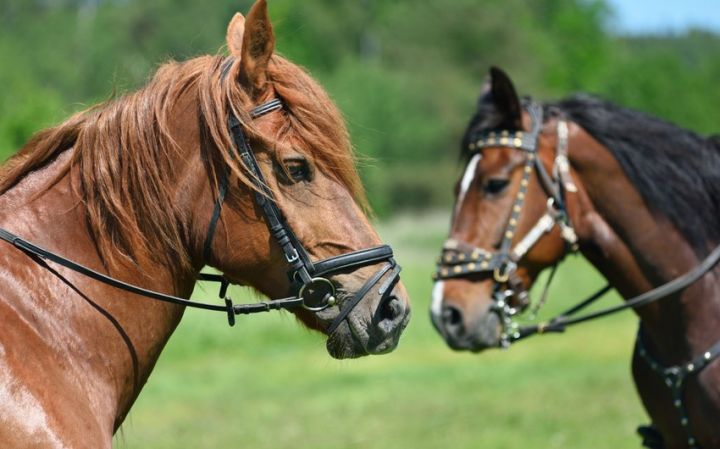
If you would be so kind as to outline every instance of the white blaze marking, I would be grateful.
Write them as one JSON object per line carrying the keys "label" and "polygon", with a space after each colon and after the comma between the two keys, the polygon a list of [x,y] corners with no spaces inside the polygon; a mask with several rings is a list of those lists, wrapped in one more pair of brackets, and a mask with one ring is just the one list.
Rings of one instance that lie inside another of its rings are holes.
{"label": "white blaze marking", "polygon": [[435,281],[432,292],[431,315],[432,318],[438,326],[440,328],[442,313],[443,294],[444,286],[444,281]]}
{"label": "white blaze marking", "polygon": [[460,191],[457,198],[454,216],[457,216],[461,208],[467,192],[475,176],[476,171],[479,161],[482,156],[479,152],[472,157],[467,166],[464,174],[461,181],[460,187]]}
{"label": "white blaze marking", "polygon": [[[460,188],[456,202],[453,220],[454,221],[462,207],[463,202],[475,176],[478,164],[483,155],[476,153],[469,161],[460,183]],[[442,325],[442,308],[444,296],[444,281],[435,281],[432,292],[432,300],[430,310],[432,319],[438,329],[443,329]]]}

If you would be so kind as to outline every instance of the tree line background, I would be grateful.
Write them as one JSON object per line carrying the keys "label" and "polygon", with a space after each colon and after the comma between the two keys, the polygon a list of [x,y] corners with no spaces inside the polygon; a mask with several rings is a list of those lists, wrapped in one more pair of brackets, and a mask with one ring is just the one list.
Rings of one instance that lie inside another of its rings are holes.
{"label": "tree line background", "polygon": [[[717,110],[720,100],[720,35],[698,29],[675,35],[623,36],[613,32],[614,13],[604,0],[393,0],[271,0],[270,9],[278,40],[277,51],[309,69],[329,91],[347,118],[355,146],[362,157],[362,173],[375,211],[381,216],[403,209],[449,207],[453,182],[458,174],[457,156],[459,140],[489,66],[497,65],[509,72],[521,94],[530,94],[540,99],[553,99],[581,91],[598,94],[625,106],[640,109],[703,133],[720,131]],[[161,62],[221,51],[226,26],[235,11],[247,12],[251,0],[0,0],[0,157],[4,159],[19,148],[35,131],[60,121],[73,112],[144,84]]]}

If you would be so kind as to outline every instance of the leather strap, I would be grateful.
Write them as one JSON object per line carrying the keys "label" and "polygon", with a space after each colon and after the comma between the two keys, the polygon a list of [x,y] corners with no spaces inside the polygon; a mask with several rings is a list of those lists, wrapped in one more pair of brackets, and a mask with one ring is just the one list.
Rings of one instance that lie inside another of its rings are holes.
{"label": "leather strap", "polygon": [[204,245],[203,254],[203,258],[206,264],[209,262],[212,254],[212,245],[216,231],[217,226],[222,210],[222,209],[228,188],[228,182],[229,174],[227,169],[220,172],[222,173],[219,184],[218,197],[216,201],[209,225]]}
{"label": "leather strap", "polygon": [[342,308],[327,330],[328,335],[335,331],[337,328],[347,316],[369,291],[374,285],[378,283],[383,276],[391,269],[395,267],[395,263],[393,259],[388,263],[385,266],[377,272],[365,283],[361,289],[356,292],[352,299],[342,305]]}
{"label": "leather strap", "polygon": [[684,393],[687,379],[691,376],[696,375],[720,356],[720,341],[716,342],[707,350],[687,363],[673,366],[665,366],[650,355],[642,341],[642,326],[639,327],[636,342],[636,349],[638,354],[648,365],[651,369],[661,377],[666,385],[671,391],[673,398],[673,405],[680,416],[680,423],[686,434],[689,449],[701,449],[695,437],[690,423],[684,398]]}
{"label": "leather strap", "polygon": [[322,276],[331,272],[336,272],[374,264],[387,260],[393,257],[393,252],[390,246],[386,245],[381,245],[376,247],[355,251],[326,259],[314,263],[314,267],[313,276]]}
{"label": "leather strap", "polygon": [[537,333],[558,332],[563,332],[567,327],[617,313],[625,310],[638,308],[671,295],[685,289],[717,266],[720,261],[720,244],[699,264],[684,274],[668,282],[630,299],[621,304],[573,318],[572,315],[583,309],[610,289],[608,285],[592,296],[592,301],[585,300],[568,311],[555,317],[548,321],[535,325],[523,327],[521,331],[522,336],[518,339]]}
{"label": "leather strap", "polygon": [[254,177],[257,190],[254,194],[256,203],[262,208],[269,229],[280,246],[287,262],[291,268],[291,272],[299,275],[303,283],[309,283],[312,279],[309,273],[313,265],[309,257],[290,228],[284,220],[280,211],[269,188],[245,137],[240,122],[232,115],[227,122],[233,136],[238,153],[245,166]]}
{"label": "leather strap", "polygon": [[[217,226],[222,210],[223,205],[226,197],[229,185],[229,170],[226,166],[220,173],[218,196],[214,207],[203,247],[203,256],[205,263],[209,262],[212,250],[212,245],[216,231]],[[282,108],[282,102],[278,98],[258,106],[251,110],[249,116],[254,119],[278,110]],[[235,118],[235,122],[240,123]],[[228,69],[231,66],[227,65]]]}

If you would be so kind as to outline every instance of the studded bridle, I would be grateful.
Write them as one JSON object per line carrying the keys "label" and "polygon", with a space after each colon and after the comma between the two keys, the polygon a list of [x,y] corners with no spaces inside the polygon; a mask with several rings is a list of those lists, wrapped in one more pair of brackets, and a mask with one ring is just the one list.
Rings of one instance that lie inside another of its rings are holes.
{"label": "studded bridle", "polygon": [[[229,280],[221,275],[202,272],[197,280],[220,283],[219,297],[224,301],[224,305],[193,301],[147,289],[127,283],[84,266],[53,252],[40,247],[0,227],[0,240],[4,240],[29,255],[37,262],[43,264],[50,261],[112,287],[151,299],[207,310],[226,312],[229,326],[235,325],[235,315],[264,312],[272,310],[301,308],[316,312],[335,306],[339,307],[338,313],[326,330],[328,334],[332,333],[370,290],[386,277],[377,292],[383,297],[388,296],[399,280],[400,266],[395,262],[392,249],[387,244],[355,251],[318,261],[313,261],[288,224],[263,176],[253,152],[243,131],[242,123],[232,113],[228,119],[228,127],[234,143],[233,157],[237,156],[248,171],[255,191],[254,200],[261,208],[269,230],[280,247],[290,268],[288,272],[293,296],[270,301],[247,304],[235,304],[227,294]],[[336,287],[328,276],[382,263],[382,267],[351,297],[340,302],[336,296]],[[229,166],[220,173],[218,196],[210,222],[204,248],[205,260],[209,258],[212,243],[229,185]],[[283,108],[282,100],[274,99],[251,110],[250,117],[254,119]]]}
{"label": "studded bridle", "polygon": [[[460,278],[491,273],[494,281],[492,310],[499,315],[503,327],[499,346],[508,347],[511,343],[533,335],[564,331],[568,327],[627,310],[635,309],[667,297],[685,289],[720,264],[720,245],[716,246],[696,267],[672,280],[640,295],[627,299],[624,303],[583,314],[579,314],[611,290],[611,285],[606,285],[575,305],[546,321],[530,325],[521,325],[514,319],[528,303],[527,291],[522,282],[513,281],[519,261],[540,239],[555,226],[559,227],[562,236],[571,251],[577,249],[577,237],[570,223],[564,199],[565,192],[578,190],[570,177],[568,157],[568,128],[566,120],[558,119],[556,154],[551,177],[537,156],[537,144],[542,124],[542,109],[540,105],[530,102],[525,105],[531,120],[530,133],[504,131],[484,133],[472,137],[468,149],[471,154],[484,149],[513,148],[527,153],[519,190],[515,200],[509,221],[498,251],[487,250],[454,240],[446,240],[433,279],[438,280]],[[646,348],[641,325],[636,341],[636,354],[661,378],[672,394],[674,407],[678,413],[688,446],[692,449],[700,448],[691,426],[684,397],[687,381],[720,357],[720,340],[685,364],[667,366],[658,361]],[[518,243],[512,246],[519,215],[522,210],[530,176],[533,171],[537,173],[540,183],[548,197],[547,211]],[[655,428],[642,426],[638,430],[648,447],[662,447],[662,441]],[[535,306],[534,311],[543,305],[556,268],[556,263],[550,274],[540,300]],[[432,310],[432,320],[438,319],[438,310]],[[513,298],[518,299],[520,306],[511,303]]]}
{"label": "studded bridle", "polygon": [[[481,133],[471,136],[467,151],[471,155],[486,150],[509,148],[525,152],[525,161],[519,188],[512,206],[510,217],[497,251],[476,247],[468,243],[452,239],[445,241],[433,280],[451,279],[490,274],[494,281],[492,310],[499,315],[502,325],[500,344],[505,347],[520,336],[519,325],[514,319],[528,304],[528,291],[516,275],[517,265],[542,236],[558,226],[569,248],[575,249],[577,239],[566,210],[564,195],[566,190],[574,191],[576,187],[571,180],[567,155],[567,142],[568,138],[567,123],[563,120],[558,121],[558,140],[552,175],[548,173],[538,155],[538,140],[543,126],[543,110],[540,104],[528,101],[525,106],[531,121],[530,132],[501,130]],[[522,239],[513,245],[513,241],[516,237],[516,230],[526,197],[531,175],[536,172],[539,180],[548,198],[546,212]],[[432,313],[435,320],[438,312]],[[542,305],[542,299],[537,307]]]}

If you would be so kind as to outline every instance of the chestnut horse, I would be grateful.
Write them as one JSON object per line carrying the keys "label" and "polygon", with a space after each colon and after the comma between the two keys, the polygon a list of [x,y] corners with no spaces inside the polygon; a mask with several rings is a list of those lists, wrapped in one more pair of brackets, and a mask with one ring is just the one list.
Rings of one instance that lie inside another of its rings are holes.
{"label": "chestnut horse", "polygon": [[[58,126],[39,133],[0,170],[0,223],[5,241],[0,241],[0,442],[2,448],[110,448],[112,440],[186,308],[132,293],[108,284],[118,280],[153,291],[147,295],[180,301],[190,296],[204,264],[217,268],[232,283],[248,285],[271,298],[297,294],[302,305],[310,290],[324,290],[319,304],[293,310],[306,326],[328,334],[327,351],[338,359],[393,351],[409,318],[409,304],[389,247],[381,245],[364,212],[365,199],[342,118],[324,91],[301,68],[274,54],[274,36],[264,0],[257,1],[246,20],[238,13],[228,27],[227,42],[231,57],[208,56],[162,66],[146,88],[78,114]],[[229,304],[227,311],[230,316],[249,309]],[[94,280],[78,264],[98,274]],[[293,279],[285,274],[292,267]]]}
{"label": "chestnut horse", "polygon": [[459,184],[450,233],[436,274],[431,315],[435,326],[452,349],[476,351],[507,345],[530,334],[562,329],[567,325],[593,318],[595,314],[572,318],[587,302],[550,321],[533,327],[519,328],[513,318],[529,306],[528,290],[542,270],[555,265],[570,251],[579,250],[627,301],[609,312],[632,306],[641,319],[632,364],[634,380],[643,403],[652,420],[652,427],[640,428],[646,446],[658,448],[720,448],[720,364],[715,361],[720,351],[720,271],[716,268],[720,238],[720,143],[659,120],[587,95],[543,105],[519,99],[509,77],[493,67],[463,141],[462,153],[468,166]]}

